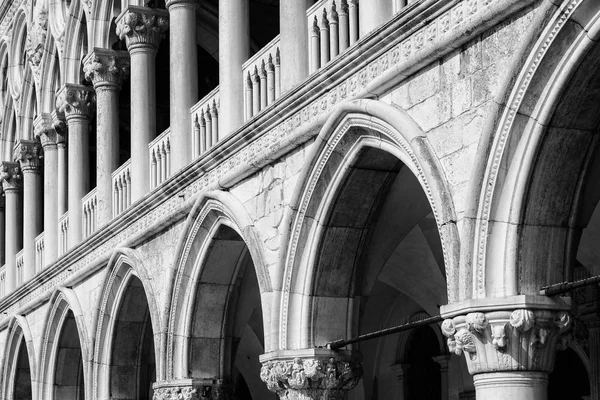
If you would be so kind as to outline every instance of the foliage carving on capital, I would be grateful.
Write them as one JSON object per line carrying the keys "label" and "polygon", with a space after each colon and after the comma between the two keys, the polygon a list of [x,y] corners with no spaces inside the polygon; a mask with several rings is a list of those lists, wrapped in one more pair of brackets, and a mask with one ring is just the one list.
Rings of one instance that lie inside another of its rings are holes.
{"label": "foliage carving on capital", "polygon": [[144,44],[149,46],[158,47],[163,35],[169,27],[168,14],[159,12],[155,10],[144,7],[129,7],[119,19],[117,23],[117,34],[121,40],[125,40],[128,47]]}
{"label": "foliage carving on capital", "polygon": [[48,113],[43,113],[34,120],[34,132],[35,138],[39,140],[43,149],[47,146],[55,145],[57,142],[57,133],[54,127],[52,115]]}
{"label": "foliage carving on capital", "polygon": [[31,66],[33,74],[37,84],[39,84],[41,73],[40,65],[42,60],[48,31],[48,12],[45,7],[42,7],[37,10],[34,20],[33,28],[28,31],[26,42],[26,50],[27,58]]}
{"label": "foliage carving on capital", "polygon": [[231,386],[221,380],[216,380],[198,388],[193,386],[171,386],[155,388],[153,398],[153,400],[229,400],[232,396]]}
{"label": "foliage carving on capital", "polygon": [[42,148],[40,142],[33,140],[20,140],[17,149],[16,154],[16,158],[19,163],[23,172],[40,172],[41,162],[43,157]]}
{"label": "foliage carving on capital", "polygon": [[[569,330],[572,326],[572,319],[568,312],[546,310],[518,309],[513,311],[495,311],[486,313],[476,312],[444,320],[441,327],[442,332],[447,338],[447,342],[450,352],[461,355],[465,352],[468,367],[472,374],[484,372],[517,370],[551,371],[555,350],[567,348],[570,338]],[[489,357],[495,350],[497,357]]]}
{"label": "foliage carving on capital", "polygon": [[[331,398],[342,398],[343,393],[355,387],[362,376],[362,367],[359,362],[350,360],[339,360],[332,357],[326,359],[304,358],[296,358],[292,360],[274,360],[264,362],[262,366],[260,376],[270,390],[279,394],[281,398],[291,399],[302,398],[296,396],[304,392],[321,393],[326,394]],[[310,398],[326,398],[319,395],[318,397],[310,396]]]}
{"label": "foliage carving on capital", "polygon": [[84,61],[83,71],[87,80],[91,81],[96,89],[103,86],[112,86],[119,89],[123,80],[129,73],[129,58],[127,52],[119,52],[111,50],[102,50],[96,49],[93,53],[88,56]]}
{"label": "foliage carving on capital", "polygon": [[57,103],[57,109],[66,115],[67,120],[72,116],[78,116],[91,117],[94,111],[95,105],[95,92],[90,87],[79,85],[65,85],[58,94]]}
{"label": "foliage carving on capital", "polygon": [[0,170],[0,178],[4,192],[19,191],[22,178],[21,170],[18,163],[12,162],[2,162]]}

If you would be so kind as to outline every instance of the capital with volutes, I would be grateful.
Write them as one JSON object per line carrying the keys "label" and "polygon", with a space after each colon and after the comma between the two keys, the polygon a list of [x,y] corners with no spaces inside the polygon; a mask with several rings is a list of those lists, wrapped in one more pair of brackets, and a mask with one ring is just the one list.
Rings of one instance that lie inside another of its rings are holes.
{"label": "capital with volutes", "polygon": [[15,157],[19,164],[23,173],[40,173],[41,169],[41,161],[43,157],[42,147],[39,141],[35,140],[20,140],[17,145],[15,151]]}
{"label": "capital with volutes", "polygon": [[87,86],[72,84],[65,84],[58,93],[57,98],[57,107],[58,111],[64,113],[67,121],[73,118],[83,118],[87,119],[91,118],[95,109],[95,93],[93,89]]}
{"label": "capital with volutes", "polygon": [[124,51],[119,51],[108,49],[95,48],[93,52],[86,56],[83,61],[84,65],[83,69],[86,79],[93,83],[95,90],[107,89],[110,90],[119,90],[125,77],[129,74],[129,54]]}
{"label": "capital with volutes", "polygon": [[0,170],[0,178],[2,181],[2,188],[5,193],[12,193],[17,192],[21,189],[22,177],[21,170],[18,162],[9,162],[5,161],[1,163]]}
{"label": "capital with volutes", "polygon": [[[573,321],[568,311],[569,306],[564,303],[549,304],[550,300],[539,302],[521,301],[511,301],[495,310],[486,303],[480,311],[474,307],[459,315],[452,315],[447,306],[443,307],[442,315],[450,315],[443,322],[441,326],[442,333],[446,336],[449,351],[457,355],[465,355],[469,372],[474,375],[479,373],[523,371],[550,372],[553,367],[556,350],[564,349],[569,340]],[[516,298],[526,298],[526,296],[516,296]]]}
{"label": "capital with volutes", "polygon": [[155,51],[158,47],[163,36],[169,26],[168,12],[164,10],[135,6],[129,6],[116,18],[117,28],[117,34],[121,40],[125,40],[130,53],[134,49],[140,47],[152,48]]}
{"label": "capital with volutes", "polygon": [[281,400],[340,400],[347,399],[348,391],[357,385],[362,376],[362,365],[356,355],[350,352],[338,351],[333,351],[325,349],[307,349],[303,350],[282,351],[266,354],[260,357],[262,365],[260,376],[270,390],[278,394]]}

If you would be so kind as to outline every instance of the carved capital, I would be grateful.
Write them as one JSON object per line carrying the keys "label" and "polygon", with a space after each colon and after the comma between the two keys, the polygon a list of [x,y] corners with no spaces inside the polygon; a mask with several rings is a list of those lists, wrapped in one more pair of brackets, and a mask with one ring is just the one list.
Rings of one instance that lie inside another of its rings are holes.
{"label": "carved capital", "polygon": [[87,86],[71,84],[66,84],[59,92],[57,96],[57,110],[65,114],[67,121],[71,118],[75,117],[84,118],[90,118],[94,112],[95,104],[95,93],[93,89]]}
{"label": "carved capital", "polygon": [[40,142],[33,140],[20,140],[16,148],[15,156],[20,165],[21,169],[23,173],[30,172],[39,173],[43,156],[42,150]]}
{"label": "carved capital", "polygon": [[84,65],[83,69],[86,79],[92,82],[96,91],[103,88],[116,90],[120,89],[124,78],[129,74],[129,55],[127,52],[95,48],[93,52],[88,55],[84,60]]}
{"label": "carved capital", "polygon": [[36,117],[34,121],[34,132],[35,136],[40,142],[43,148],[45,149],[49,147],[56,146],[57,142],[57,134],[54,125],[52,114],[48,113],[42,113]]}
{"label": "carved capital", "polygon": [[57,145],[65,145],[66,143],[67,129],[66,118],[63,112],[57,111],[59,110],[54,110],[51,115],[52,117],[52,125],[57,135]]}
{"label": "carved capital", "polygon": [[5,193],[18,192],[21,188],[22,177],[20,168],[18,163],[14,162],[6,162],[6,161],[1,164],[0,178],[2,182],[3,189]]}
{"label": "carved capital", "polygon": [[172,381],[158,382],[154,384],[154,391],[153,400],[228,400],[233,399],[233,393],[232,386],[225,381],[220,379],[210,380],[196,380],[186,379]]}
{"label": "carved capital", "polygon": [[164,33],[168,28],[169,24],[167,11],[145,7],[129,6],[117,19],[117,34],[121,39],[126,41],[127,46],[130,51],[137,47],[149,47],[155,50],[157,49]]}
{"label": "carved capital", "polygon": [[566,346],[572,322],[569,312],[562,310],[534,309],[524,308],[520,309],[485,312],[473,312],[444,320],[441,328],[443,333],[448,339],[447,344],[451,352],[461,356],[464,352],[470,374],[520,370],[550,372],[553,366],[555,351]]}
{"label": "carved capital", "polygon": [[289,400],[310,399],[346,399],[348,391],[356,386],[362,375],[362,366],[360,362],[347,354],[315,350],[311,351],[298,351],[295,357],[289,358],[295,352],[285,352],[287,357],[261,357],[262,366],[260,376],[270,390],[277,393],[281,399]]}

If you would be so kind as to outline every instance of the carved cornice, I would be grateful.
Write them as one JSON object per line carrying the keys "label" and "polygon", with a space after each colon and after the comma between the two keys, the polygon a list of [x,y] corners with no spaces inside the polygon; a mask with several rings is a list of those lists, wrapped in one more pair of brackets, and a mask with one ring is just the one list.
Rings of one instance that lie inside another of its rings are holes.
{"label": "carved cornice", "polygon": [[349,390],[355,387],[362,376],[362,364],[355,359],[341,358],[332,353],[329,357],[317,356],[310,357],[280,358],[272,360],[263,361],[260,376],[270,390],[277,393],[281,399],[291,400],[310,399],[345,399]]}
{"label": "carved cornice", "polygon": [[21,188],[22,176],[20,168],[18,163],[14,162],[8,162],[4,161],[1,165],[0,178],[2,181],[2,185],[4,193],[18,192]]}
{"label": "carved cornice", "polygon": [[198,392],[195,388],[189,387],[180,388],[176,387],[169,387],[167,388],[159,388],[154,390],[153,400],[200,400],[201,398]]}
{"label": "carved cornice", "polygon": [[121,39],[126,41],[127,46],[130,51],[137,47],[145,47],[157,50],[163,35],[168,28],[169,24],[168,17],[168,12],[163,10],[153,9],[146,7],[129,6],[117,19],[117,34]]}
{"label": "carved cornice", "polygon": [[124,78],[129,74],[129,55],[127,52],[95,48],[93,52],[88,55],[84,60],[84,65],[83,69],[86,79],[93,83],[95,90],[106,89],[111,90],[116,90],[120,89]]}
{"label": "carved cornice", "polygon": [[90,118],[94,112],[95,104],[95,93],[93,89],[87,86],[72,84],[66,84],[59,92],[57,96],[57,110],[65,114],[67,121],[71,118],[75,117],[84,118]]}
{"label": "carved cornice", "polygon": [[16,149],[16,158],[20,165],[23,173],[30,172],[39,173],[43,156],[41,143],[35,140],[20,140]]}
{"label": "carved cornice", "polygon": [[192,380],[186,379],[179,381],[170,381],[158,382],[154,384],[154,391],[153,400],[228,400],[233,399],[233,389],[232,385],[221,379],[209,380]]}
{"label": "carved cornice", "polygon": [[553,368],[554,354],[557,349],[564,349],[570,339],[571,317],[567,311],[521,309],[485,312],[474,312],[444,320],[441,329],[446,338],[450,352],[460,355],[464,353],[470,374],[520,370],[550,372]]}

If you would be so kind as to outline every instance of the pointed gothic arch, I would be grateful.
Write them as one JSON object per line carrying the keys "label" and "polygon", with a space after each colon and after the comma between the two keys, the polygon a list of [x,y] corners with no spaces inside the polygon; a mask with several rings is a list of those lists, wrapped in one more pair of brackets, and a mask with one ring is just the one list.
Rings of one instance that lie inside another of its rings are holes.
{"label": "pointed gothic arch", "polygon": [[[25,392],[29,392],[33,396],[37,388],[37,370],[36,355],[34,347],[32,334],[25,316],[17,315],[12,318],[8,325],[8,335],[4,355],[4,361],[1,367],[0,377],[2,382],[1,392],[2,398],[9,400],[18,400],[14,397],[17,374],[20,377],[19,380],[22,385],[21,389]],[[24,370],[20,368],[25,361],[28,363],[28,371]],[[29,376],[29,382],[26,382],[26,376]],[[25,355],[26,360],[22,360]]]}

